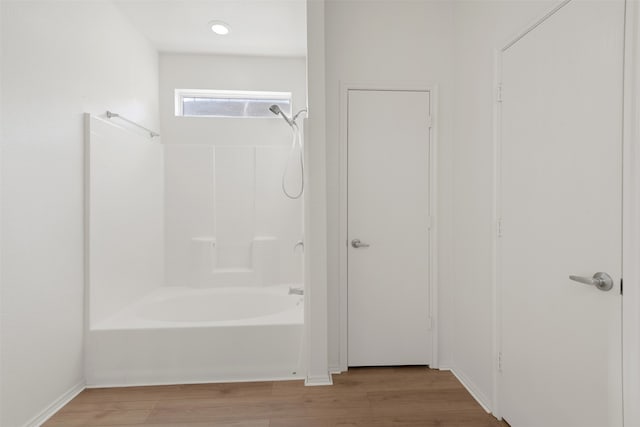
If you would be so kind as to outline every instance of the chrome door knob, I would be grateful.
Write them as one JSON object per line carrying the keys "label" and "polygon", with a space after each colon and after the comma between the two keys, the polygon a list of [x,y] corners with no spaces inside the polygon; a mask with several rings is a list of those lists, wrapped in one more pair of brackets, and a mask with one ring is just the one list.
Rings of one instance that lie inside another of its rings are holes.
{"label": "chrome door knob", "polygon": [[611,277],[607,273],[601,272],[596,272],[592,278],[570,275],[569,278],[574,281],[588,285],[591,285],[602,291],[610,291],[613,287],[613,281]]}
{"label": "chrome door knob", "polygon": [[368,247],[371,245],[364,243],[363,243],[359,240],[361,239],[353,239],[351,242],[351,246],[354,248],[363,248]]}

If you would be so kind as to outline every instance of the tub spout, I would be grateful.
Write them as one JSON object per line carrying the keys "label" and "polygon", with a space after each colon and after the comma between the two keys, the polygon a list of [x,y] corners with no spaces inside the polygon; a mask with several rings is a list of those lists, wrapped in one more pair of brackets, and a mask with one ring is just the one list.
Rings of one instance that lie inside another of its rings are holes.
{"label": "tub spout", "polygon": [[304,293],[304,289],[299,287],[289,287],[288,295],[303,295]]}

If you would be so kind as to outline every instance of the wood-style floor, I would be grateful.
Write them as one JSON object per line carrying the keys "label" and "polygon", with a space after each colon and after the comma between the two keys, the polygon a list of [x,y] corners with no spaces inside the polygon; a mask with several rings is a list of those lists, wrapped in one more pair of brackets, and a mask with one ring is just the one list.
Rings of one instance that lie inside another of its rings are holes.
{"label": "wood-style floor", "polygon": [[220,426],[231,427],[303,427],[356,426],[373,427],[396,426],[431,427],[500,427],[505,426],[483,410],[450,372],[433,370],[423,367],[391,367],[387,368],[352,368],[346,373],[333,376],[334,386],[305,387],[301,381],[235,383],[92,389],[85,390],[43,425],[47,427],[103,426],[190,427]]}

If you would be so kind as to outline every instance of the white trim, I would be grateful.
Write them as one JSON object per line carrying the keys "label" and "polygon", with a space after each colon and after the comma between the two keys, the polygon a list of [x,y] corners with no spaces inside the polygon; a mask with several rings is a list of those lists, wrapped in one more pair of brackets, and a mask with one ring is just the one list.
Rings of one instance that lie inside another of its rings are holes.
{"label": "white trim", "polygon": [[348,363],[347,284],[348,280],[347,267],[347,242],[348,238],[347,231],[348,216],[347,207],[348,196],[347,191],[347,174],[348,166],[347,145],[348,123],[348,90],[403,91],[411,91],[430,92],[430,102],[429,109],[431,117],[429,158],[430,164],[429,213],[431,220],[429,249],[430,253],[429,286],[432,351],[429,367],[437,369],[439,365],[438,358],[438,229],[438,182],[437,178],[438,174],[438,142],[438,85],[422,82],[406,82],[400,83],[378,82],[340,82],[339,129],[339,264],[339,371],[347,371]]}
{"label": "white trim", "polygon": [[[3,217],[2,212],[4,212],[3,206],[4,204],[4,181],[3,177],[4,175],[2,166],[4,163],[4,154],[5,146],[2,142],[2,138],[0,135],[0,290],[4,285],[2,278],[4,277],[2,265],[3,253],[2,249],[4,245]],[[0,367],[4,367],[3,359],[4,351],[2,342],[4,341],[2,330],[2,323],[4,311],[1,308],[4,307],[2,299],[2,291],[0,294]],[[4,396],[4,387],[0,387],[0,421],[1,423],[2,414],[5,409],[3,406],[5,401]],[[0,129],[2,129],[3,113],[2,102],[0,102]],[[2,57],[0,54],[0,81],[2,81],[3,68],[2,65]],[[0,22],[2,22],[3,9],[1,0],[0,3]],[[2,84],[0,84],[0,99],[4,99],[3,94]],[[3,46],[2,33],[0,30],[0,46]]]}
{"label": "white trim", "polygon": [[306,377],[305,382],[305,386],[328,386],[333,385],[332,377],[330,373],[326,376],[322,377]]}
{"label": "white trim", "polygon": [[[309,115],[304,121],[306,134],[304,155],[306,164],[307,183],[304,199],[304,211],[305,251],[304,264],[305,286],[305,321],[304,330],[306,369],[307,383],[312,384],[318,383],[318,378],[330,377],[328,365],[328,299],[327,276],[327,226],[326,165],[326,101],[325,78],[325,39],[324,0],[307,0],[307,82]],[[330,384],[325,380],[324,385]]]}
{"label": "white trim", "polygon": [[184,380],[144,381],[134,381],[125,383],[121,382],[98,382],[84,385],[86,389],[111,388],[124,388],[137,387],[160,386],[190,385],[207,384],[221,384],[236,383],[259,382],[303,381],[306,378],[301,374],[294,376],[267,376],[263,377],[257,376],[252,378],[240,377],[232,377],[220,379],[219,377],[212,377],[208,378],[204,375],[200,375],[198,380]]}
{"label": "white trim", "polygon": [[82,381],[73,386],[39,413],[39,414],[35,416],[24,424],[23,427],[38,427],[45,423],[50,418],[86,388],[84,381]]}
{"label": "white trim", "polygon": [[430,141],[430,162],[429,166],[430,170],[430,183],[429,212],[431,221],[430,226],[429,258],[430,266],[429,288],[430,302],[430,312],[432,347],[432,354],[430,367],[434,369],[439,369],[439,312],[438,259],[439,246],[438,243],[439,232],[438,203],[439,198],[438,187],[438,176],[439,172],[438,165],[438,124],[439,120],[438,111],[439,102],[438,95],[438,85],[429,86],[430,94],[430,114],[431,118]]}
{"label": "white trim", "polygon": [[235,90],[223,90],[201,89],[175,89],[176,96],[185,97],[204,97],[230,99],[268,99],[291,100],[292,92],[257,91]]}
{"label": "white trim", "polygon": [[339,334],[339,366],[342,371],[348,371],[348,296],[347,279],[348,281],[347,256],[348,251],[347,242],[348,238],[347,227],[348,218],[347,213],[347,178],[348,162],[346,145],[348,130],[348,96],[349,84],[341,84],[340,91],[339,118],[339,221]]}
{"label": "white trim", "polygon": [[501,260],[498,233],[499,212],[501,212],[501,201],[500,186],[501,179],[500,170],[501,158],[500,141],[501,105],[502,99],[498,97],[498,91],[501,87],[501,72],[502,68],[501,61],[501,51],[497,49],[494,52],[494,83],[493,122],[493,193],[492,253],[494,261],[492,267],[492,293],[494,305],[493,320],[493,330],[494,338],[492,354],[493,358],[493,369],[492,376],[493,380],[492,401],[493,414],[501,420],[501,413],[499,395],[500,373],[498,360],[502,345],[501,323],[502,319],[502,300],[499,288],[499,279],[498,275],[501,267]]}
{"label": "white trim", "polygon": [[89,367],[87,355],[88,339],[90,328],[90,299],[91,295],[90,278],[90,205],[91,198],[90,189],[90,162],[91,146],[90,142],[91,136],[91,121],[92,115],[89,113],[84,113],[84,130],[83,153],[83,232],[83,331],[82,355],[83,367],[83,375],[86,380]]}
{"label": "white trim", "polygon": [[[487,413],[492,414],[489,403],[487,396],[482,393],[480,388],[476,386],[474,382],[470,380],[468,376],[461,371],[455,368],[449,367],[441,367],[440,370],[443,371],[450,371],[456,378],[465,388],[469,393]],[[495,412],[493,414],[495,417]]]}
{"label": "white trim", "polygon": [[[327,368],[331,374],[341,373],[346,371],[347,369],[348,368],[343,368],[341,364],[343,362],[340,360],[338,361],[339,365],[331,365]],[[339,330],[340,334],[339,338],[341,341],[342,337],[342,332],[343,331]],[[342,348],[342,344],[340,341],[339,344],[340,348]],[[339,314],[340,318],[342,318],[343,317]],[[340,306],[339,309],[341,308]]]}
{"label": "white trim", "polygon": [[624,425],[629,427],[640,426],[640,408],[637,404],[640,400],[640,326],[640,247],[640,187],[637,182],[640,171],[640,150],[638,144],[640,140],[640,43],[638,39],[640,28],[640,5],[635,1],[626,1],[625,46],[624,116],[623,159],[623,264],[624,294],[622,300],[622,319],[623,413]]}
{"label": "white trim", "polygon": [[557,5],[543,16],[543,17],[538,19],[524,30],[520,32],[517,36],[513,37],[510,42],[506,43],[500,52],[504,52],[514,45],[528,34],[534,30],[561,9],[573,0],[564,0],[559,4]]}

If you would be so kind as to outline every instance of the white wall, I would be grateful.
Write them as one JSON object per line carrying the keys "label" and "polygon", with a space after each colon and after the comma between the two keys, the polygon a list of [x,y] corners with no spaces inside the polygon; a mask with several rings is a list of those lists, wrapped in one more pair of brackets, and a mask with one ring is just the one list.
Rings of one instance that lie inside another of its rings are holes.
{"label": "white wall", "polygon": [[325,50],[325,0],[307,0],[307,34],[309,117],[306,124],[308,143],[305,151],[306,171],[308,185],[305,197],[305,238],[306,242],[305,271],[305,347],[307,363],[307,377],[304,384],[313,385],[325,385],[331,383],[328,365],[328,325],[327,258],[326,163],[326,135]]}
{"label": "white wall", "polygon": [[[2,254],[2,244],[1,244],[4,234],[1,226],[3,213],[2,189],[2,185],[3,175],[2,171],[3,157],[3,139],[2,126],[4,121],[2,112],[3,108],[3,89],[2,78],[4,73],[3,68],[3,54],[4,44],[3,42],[4,36],[1,30],[1,25],[3,17],[3,12],[2,1],[0,0],[0,376],[3,363],[4,346],[2,338],[3,334],[3,326],[2,326],[4,317],[2,308],[3,304],[2,289],[4,280],[3,279],[4,276],[2,266],[3,259]],[[2,417],[4,401],[4,392],[3,387],[0,386],[0,421]]]}
{"label": "white wall", "polygon": [[[257,145],[280,145],[290,134],[288,126],[282,126],[274,120],[218,119],[212,120],[204,118],[176,117],[174,105],[174,89],[201,89],[292,92],[292,111],[306,107],[306,62],[304,58],[235,56],[219,55],[198,55],[162,53],[160,57],[160,113],[163,144],[205,144],[244,145],[248,140]],[[261,138],[255,138],[258,131],[262,132]]]}
{"label": "white wall", "polygon": [[408,85],[414,82],[418,85],[431,84],[438,85],[439,97],[437,108],[439,156],[438,161],[438,176],[439,278],[440,327],[439,358],[442,366],[451,366],[451,329],[452,221],[452,183],[453,63],[453,6],[451,2],[381,1],[331,1],[326,1],[325,16],[326,46],[327,151],[328,267],[329,327],[329,366],[334,370],[339,368],[339,248],[339,172],[340,82],[363,83],[371,82]]}
{"label": "white wall", "polygon": [[108,108],[153,128],[157,128],[157,55],[144,39],[127,23],[114,6],[107,2],[18,1],[4,0],[2,4],[2,236],[1,343],[3,352],[0,370],[2,396],[0,425],[11,427],[22,426],[83,380],[83,111],[101,115]]}
{"label": "white wall", "polygon": [[494,49],[500,48],[513,37],[547,12],[557,2],[549,1],[457,1],[455,5],[455,72],[454,181],[453,226],[454,256],[453,307],[441,306],[441,310],[454,309],[453,348],[453,365],[458,375],[463,378],[487,407],[493,408],[493,378],[494,354],[493,315],[494,311],[492,246],[494,229],[493,218],[494,198],[493,181],[494,165],[493,152]]}
{"label": "white wall", "polygon": [[[380,1],[338,1],[328,0],[325,9],[326,53],[328,245],[329,329],[329,367],[339,367],[339,289],[338,285],[339,213],[339,132],[340,126],[339,93],[341,82],[417,83],[426,82],[438,85],[439,199],[438,225],[439,229],[439,361],[441,367],[453,368],[487,407],[492,407],[494,350],[493,321],[492,248],[493,230],[493,71],[494,50],[550,9],[556,1],[466,1],[444,2]],[[388,29],[390,21],[396,28]]]}
{"label": "white wall", "polygon": [[[240,285],[249,286],[285,283],[298,285],[302,283],[302,253],[293,249],[296,242],[303,239],[302,200],[287,200],[280,188],[282,174],[288,161],[292,138],[291,128],[278,116],[261,119],[186,117],[175,117],[174,89],[249,90],[291,92],[294,112],[306,106],[305,58],[256,57],[162,54],[160,64],[160,96],[163,137],[166,149],[166,283],[171,286],[219,286]],[[299,167],[295,157],[290,163],[292,178],[299,178]],[[295,194],[299,179],[289,179],[287,188]]]}

